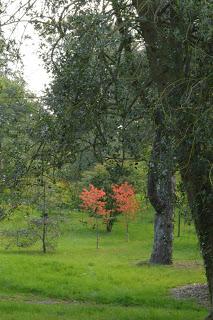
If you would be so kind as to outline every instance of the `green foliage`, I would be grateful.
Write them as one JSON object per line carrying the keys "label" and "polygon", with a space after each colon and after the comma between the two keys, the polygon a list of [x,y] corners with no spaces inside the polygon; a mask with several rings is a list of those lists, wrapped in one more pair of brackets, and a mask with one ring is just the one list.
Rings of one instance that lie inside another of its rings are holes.
{"label": "green foliage", "polygon": [[104,164],[98,164],[88,170],[84,171],[81,178],[81,184],[88,186],[91,182],[95,186],[99,188],[104,188],[105,190],[109,190],[112,184],[120,184],[126,181],[133,185],[138,193],[143,192],[146,180],[146,166],[142,163],[139,164],[134,162],[126,161],[123,167],[120,167],[119,164],[114,161],[109,161]]}
{"label": "green foliage", "polygon": [[[128,159],[138,160],[147,156],[147,146],[152,138],[151,123],[146,111],[147,107],[141,99],[141,89],[137,87],[132,91],[132,79],[129,75],[128,67],[131,59],[137,64],[144,64],[142,81],[142,73],[136,74],[138,83],[148,79],[146,58],[141,60],[139,52],[134,51],[128,60],[120,49],[120,34],[113,25],[113,17],[110,21],[105,13],[96,12],[88,8],[75,15],[67,14],[64,27],[65,33],[59,35],[59,42],[55,41],[55,32],[59,30],[53,26],[51,20],[44,25],[36,21],[36,25],[50,44],[51,53],[44,54],[45,60],[48,64],[54,76],[53,80],[47,92],[46,104],[56,117],[55,126],[55,134],[61,149],[70,154],[90,154],[91,164],[95,156],[96,161],[103,162],[108,158],[122,163]],[[60,28],[61,20],[55,24]]]}
{"label": "green foliage", "polygon": [[0,83],[1,87],[0,94],[0,112],[1,116],[0,121],[0,143],[1,161],[0,174],[1,180],[0,185],[7,187],[11,184],[15,184],[26,170],[27,164],[31,150],[32,142],[30,138],[30,131],[33,126],[33,124],[38,107],[28,98],[28,93],[25,91],[23,83],[20,81],[9,80],[4,77],[0,77]]}

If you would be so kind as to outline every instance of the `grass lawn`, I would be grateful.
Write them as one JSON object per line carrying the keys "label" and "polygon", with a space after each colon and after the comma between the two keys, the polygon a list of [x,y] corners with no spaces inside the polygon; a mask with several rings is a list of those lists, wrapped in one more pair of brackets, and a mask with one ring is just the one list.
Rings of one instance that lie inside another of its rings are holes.
{"label": "grass lawn", "polygon": [[152,266],[138,262],[148,260],[152,246],[153,228],[153,217],[151,212],[143,213],[141,217],[130,225],[130,243],[125,242],[124,226],[121,219],[115,226],[111,234],[107,234],[103,229],[101,233],[100,250],[95,249],[95,231],[79,223],[79,213],[72,212],[70,223],[66,223],[65,235],[60,239],[56,252],[43,255],[37,247],[28,250],[24,249],[11,249],[7,250],[1,249],[0,254],[0,320],[78,320],[82,319],[103,320],[202,320],[207,314],[207,310],[192,301],[175,300],[170,294],[170,289],[187,284],[204,283],[205,278],[196,237],[193,228],[188,226],[183,230],[180,239],[175,236],[174,247],[174,266]]}

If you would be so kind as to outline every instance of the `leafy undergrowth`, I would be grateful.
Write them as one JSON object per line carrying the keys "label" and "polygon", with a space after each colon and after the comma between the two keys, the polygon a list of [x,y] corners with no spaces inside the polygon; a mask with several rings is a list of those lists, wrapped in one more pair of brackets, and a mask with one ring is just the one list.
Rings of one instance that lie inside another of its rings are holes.
{"label": "leafy undergrowth", "polygon": [[121,219],[115,226],[111,234],[107,234],[103,229],[101,233],[100,250],[95,249],[95,231],[79,222],[79,213],[70,213],[71,218],[64,228],[65,234],[60,240],[56,252],[43,255],[37,247],[27,250],[15,249],[6,251],[2,249],[0,253],[0,320],[42,320],[67,319],[131,320],[196,320],[203,319],[208,312],[194,301],[176,300],[170,295],[170,289],[187,284],[204,283],[205,278],[195,234],[193,228],[189,226],[183,227],[181,238],[175,238],[174,259],[174,266],[151,266],[144,262],[148,260],[152,245],[153,230],[152,213],[142,213],[138,220],[130,224],[130,243],[125,242],[125,227]]}

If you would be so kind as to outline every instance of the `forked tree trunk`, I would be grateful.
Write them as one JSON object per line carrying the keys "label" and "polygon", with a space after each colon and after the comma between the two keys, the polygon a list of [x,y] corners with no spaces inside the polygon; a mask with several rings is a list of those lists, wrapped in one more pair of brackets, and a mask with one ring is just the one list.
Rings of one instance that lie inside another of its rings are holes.
{"label": "forked tree trunk", "polygon": [[153,146],[152,154],[150,163],[148,181],[148,195],[151,203],[155,210],[154,235],[154,239],[153,250],[150,259],[150,263],[157,264],[162,264],[167,265],[172,263],[173,241],[173,191],[172,178],[171,167],[168,163],[164,158],[168,153],[166,149],[168,150],[167,145],[165,145],[165,136],[163,136],[160,128],[158,128],[156,134]]}

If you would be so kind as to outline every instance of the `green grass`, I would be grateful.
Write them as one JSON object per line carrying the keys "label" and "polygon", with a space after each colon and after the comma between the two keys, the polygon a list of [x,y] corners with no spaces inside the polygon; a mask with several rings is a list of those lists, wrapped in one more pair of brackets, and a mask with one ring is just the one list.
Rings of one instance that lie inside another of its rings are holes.
{"label": "green grass", "polygon": [[170,294],[170,289],[178,286],[198,282],[205,283],[205,278],[196,238],[193,227],[184,227],[180,238],[175,237],[174,246],[174,266],[152,266],[138,262],[148,260],[152,246],[153,228],[153,218],[151,212],[146,212],[138,220],[130,225],[130,242],[126,244],[122,220],[115,226],[111,235],[102,230],[101,233],[100,250],[95,250],[95,231],[79,223],[79,214],[70,212],[71,220],[66,225],[65,235],[60,239],[56,252],[43,255],[37,246],[30,250],[17,249],[0,251],[0,320],[53,320],[57,319],[68,320],[92,319],[105,320],[141,320],[201,320],[208,314],[206,310],[192,301],[175,300]]}

